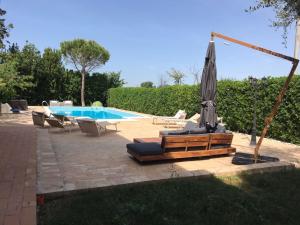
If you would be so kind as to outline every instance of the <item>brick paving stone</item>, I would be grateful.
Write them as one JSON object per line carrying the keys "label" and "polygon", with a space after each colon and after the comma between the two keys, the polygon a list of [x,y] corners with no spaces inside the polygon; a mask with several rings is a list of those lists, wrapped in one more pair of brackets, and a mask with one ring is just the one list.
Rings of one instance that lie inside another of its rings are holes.
{"label": "brick paving stone", "polygon": [[17,216],[4,216],[4,225],[20,225],[20,218]]}
{"label": "brick paving stone", "polygon": [[31,125],[6,124],[0,123],[0,144],[1,148],[0,155],[0,225],[36,225],[36,132],[35,128]]}
{"label": "brick paving stone", "polygon": [[7,208],[8,200],[7,198],[0,198],[0,210],[3,210]]}
{"label": "brick paving stone", "polygon": [[36,224],[36,207],[34,206],[30,206],[32,207],[26,207],[22,209],[21,218],[21,225],[32,225]]}
{"label": "brick paving stone", "polygon": [[0,182],[0,198],[5,198],[9,196],[11,191],[12,183],[13,182]]}
{"label": "brick paving stone", "polygon": [[1,213],[0,211],[0,224],[3,224],[4,222],[4,213]]}

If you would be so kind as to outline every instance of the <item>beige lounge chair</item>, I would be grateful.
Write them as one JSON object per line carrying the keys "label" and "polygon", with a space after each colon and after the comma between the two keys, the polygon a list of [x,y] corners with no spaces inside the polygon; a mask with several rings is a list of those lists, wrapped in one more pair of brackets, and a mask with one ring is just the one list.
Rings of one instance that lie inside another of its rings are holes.
{"label": "beige lounge chair", "polygon": [[45,118],[45,119],[50,126],[54,128],[60,128],[65,130],[69,130],[67,131],[71,132],[70,126],[64,124],[59,120],[55,118]]}
{"label": "beige lounge chair", "polygon": [[91,119],[83,118],[85,119],[76,118],[77,122],[82,132],[85,133],[90,134],[95,136],[99,136],[101,133],[101,131],[107,131],[107,126],[112,125],[114,125],[117,132],[117,126],[118,122],[99,121],[98,121]]}
{"label": "beige lounge chair", "polygon": [[12,113],[11,109],[13,108],[7,103],[3,104],[0,104],[1,109],[0,112],[4,114]]}
{"label": "beige lounge chair", "polygon": [[[152,124],[163,124],[165,123],[164,120],[171,119],[185,119],[186,115],[186,112],[183,110],[179,110],[173,117],[161,116],[153,116]],[[160,120],[160,123],[157,122]]]}
{"label": "beige lounge chair", "polygon": [[64,124],[66,124],[73,125],[73,126],[77,125],[77,121],[76,121],[75,117],[71,116],[67,116],[56,114],[52,114],[53,116],[54,117],[60,121]]}
{"label": "beige lounge chair", "polygon": [[44,127],[45,125],[45,119],[48,118],[49,118],[46,114],[42,112],[32,111],[32,116],[33,124],[37,126]]}
{"label": "beige lounge chair", "polygon": [[115,131],[118,131],[117,125],[119,124],[119,121],[110,121],[96,120],[97,125],[100,126],[105,129],[106,132],[107,130],[107,126],[113,126],[115,127]]}
{"label": "beige lounge chair", "polygon": [[172,119],[174,118],[168,119],[164,119],[165,123],[164,127],[168,128],[171,127],[175,127],[184,128],[187,122],[190,121],[194,123],[199,123],[200,121],[200,114],[198,113],[194,114],[193,116],[188,119]]}

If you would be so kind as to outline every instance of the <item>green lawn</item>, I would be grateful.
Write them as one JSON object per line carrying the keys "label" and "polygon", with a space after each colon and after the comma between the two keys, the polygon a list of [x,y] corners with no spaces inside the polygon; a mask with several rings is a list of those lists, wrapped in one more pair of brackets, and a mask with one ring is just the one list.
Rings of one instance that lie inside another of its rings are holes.
{"label": "green lawn", "polygon": [[291,171],[241,176],[237,177],[222,177],[173,179],[165,181],[132,185],[126,185],[83,193],[58,199],[46,201],[46,204],[38,209],[39,225],[106,225],[112,224],[121,225],[159,225],[166,224],[171,225],[210,224],[255,225],[260,224],[269,225],[277,225],[300,224],[300,169]]}

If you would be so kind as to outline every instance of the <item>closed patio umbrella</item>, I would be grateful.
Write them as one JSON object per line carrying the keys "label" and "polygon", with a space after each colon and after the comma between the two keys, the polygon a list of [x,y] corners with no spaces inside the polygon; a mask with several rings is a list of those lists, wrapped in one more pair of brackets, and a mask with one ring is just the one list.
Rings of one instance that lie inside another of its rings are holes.
{"label": "closed patio umbrella", "polygon": [[216,61],[215,49],[215,45],[213,41],[210,41],[209,44],[206,55],[204,68],[203,69],[200,88],[201,100],[201,116],[200,123],[199,127],[202,127],[215,128],[217,124],[216,103],[216,99],[217,81],[216,76],[217,78],[217,73],[215,61]]}

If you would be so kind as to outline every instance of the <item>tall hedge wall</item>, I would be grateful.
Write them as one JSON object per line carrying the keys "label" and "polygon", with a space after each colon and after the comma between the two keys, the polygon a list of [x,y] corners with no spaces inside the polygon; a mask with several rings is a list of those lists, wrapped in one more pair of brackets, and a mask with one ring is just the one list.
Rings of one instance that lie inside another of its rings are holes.
{"label": "tall hedge wall", "polygon": [[[200,110],[200,106],[199,87],[194,85],[184,85],[180,86],[168,86],[160,88],[115,88],[109,89],[108,98],[108,106],[156,115],[174,115],[178,109],[185,109],[189,117]],[[253,108],[253,96],[254,92],[251,86],[247,80],[241,81],[223,80],[218,82],[217,109],[218,115],[223,117],[228,129],[245,133],[250,133],[252,128]],[[300,76],[296,76],[292,81],[280,109],[271,126],[269,131],[268,136],[276,139],[290,142],[300,144]],[[257,121],[258,133],[262,130],[264,123],[264,119],[271,110],[276,97],[284,83],[286,77],[274,78],[269,77],[264,81],[259,80],[257,95]]]}

